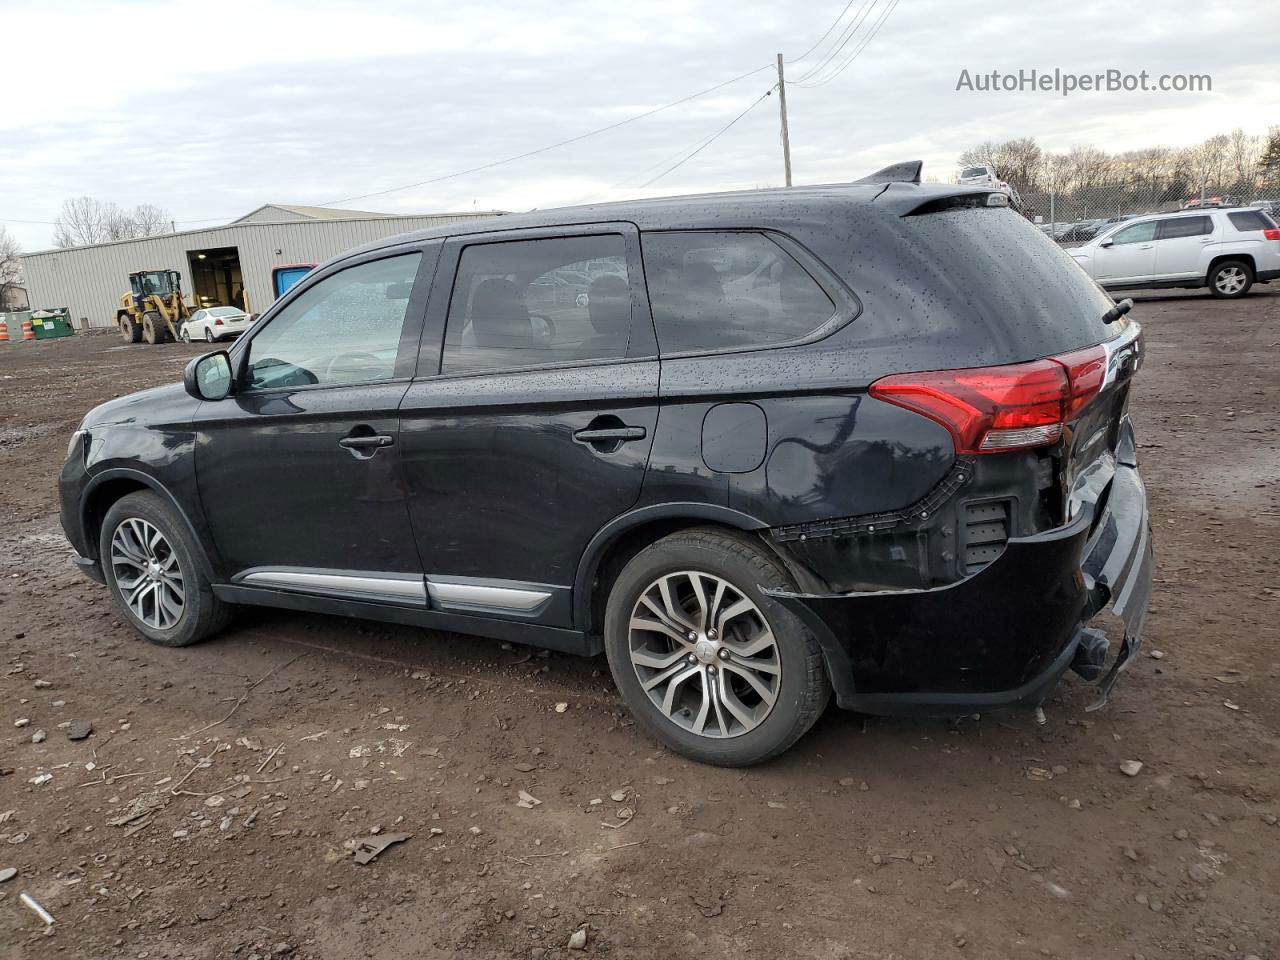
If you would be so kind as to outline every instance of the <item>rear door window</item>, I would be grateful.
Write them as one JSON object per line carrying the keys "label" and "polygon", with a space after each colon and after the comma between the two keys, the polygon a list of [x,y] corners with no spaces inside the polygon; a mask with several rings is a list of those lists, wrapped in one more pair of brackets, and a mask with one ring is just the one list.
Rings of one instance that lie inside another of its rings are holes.
{"label": "rear door window", "polygon": [[1237,231],[1244,232],[1251,232],[1274,229],[1276,225],[1263,211],[1249,210],[1238,212],[1229,213],[1228,218]]}
{"label": "rear door window", "polygon": [[624,237],[620,233],[481,243],[466,246],[461,253],[447,318],[442,373],[453,374],[573,361],[619,359],[628,355],[632,306]]}
{"label": "rear door window", "polygon": [[1213,230],[1212,220],[1208,215],[1198,217],[1185,217],[1169,219],[1159,221],[1159,228],[1158,239],[1164,240],[1212,234]]}
{"label": "rear door window", "polygon": [[788,251],[762,232],[652,232],[641,235],[646,280],[660,351],[664,354],[763,346],[801,339],[828,322],[837,309],[822,287]]}

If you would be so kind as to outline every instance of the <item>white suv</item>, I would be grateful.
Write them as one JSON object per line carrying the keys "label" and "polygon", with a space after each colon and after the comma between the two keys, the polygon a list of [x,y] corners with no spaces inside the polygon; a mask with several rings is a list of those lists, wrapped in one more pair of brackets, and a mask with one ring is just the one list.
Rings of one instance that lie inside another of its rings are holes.
{"label": "white suv", "polygon": [[1208,287],[1215,297],[1232,298],[1244,296],[1254,283],[1280,279],[1280,229],[1267,213],[1258,208],[1220,208],[1147,215],[1110,226],[1086,243],[1067,251],[1098,283],[1108,290],[1181,287],[1188,288]]}

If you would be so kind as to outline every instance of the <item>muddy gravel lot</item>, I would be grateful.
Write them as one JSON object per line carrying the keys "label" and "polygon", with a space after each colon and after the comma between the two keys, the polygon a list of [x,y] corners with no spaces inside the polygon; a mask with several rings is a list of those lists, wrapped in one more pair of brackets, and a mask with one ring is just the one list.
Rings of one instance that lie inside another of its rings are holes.
{"label": "muddy gravel lot", "polygon": [[[121,623],[105,590],[74,571],[56,519],[55,479],[71,429],[94,403],[177,377],[194,346],[125,347],[106,335],[0,346],[0,863],[17,874],[0,882],[0,957],[275,958],[857,958],[1280,958],[1280,626],[1280,290],[1261,289],[1238,303],[1195,294],[1138,295],[1149,351],[1133,406],[1155,529],[1158,569],[1144,649],[1105,710],[1085,714],[1088,687],[1068,675],[1040,727],[1027,711],[937,721],[875,720],[833,710],[784,758],[748,772],[697,766],[654,745],[632,727],[601,661],[581,660],[491,641],[276,611],[245,610],[223,636],[189,649],[150,647]],[[352,853],[406,834],[362,866]],[[24,890],[56,919],[49,927],[19,897]]]}

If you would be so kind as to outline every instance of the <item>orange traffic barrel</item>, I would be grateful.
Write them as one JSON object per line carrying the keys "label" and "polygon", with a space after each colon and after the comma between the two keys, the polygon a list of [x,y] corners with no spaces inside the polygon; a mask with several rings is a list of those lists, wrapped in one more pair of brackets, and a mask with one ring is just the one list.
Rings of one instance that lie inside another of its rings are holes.
{"label": "orange traffic barrel", "polygon": [[7,323],[4,319],[0,319],[0,342],[9,342],[10,340]]}
{"label": "orange traffic barrel", "polygon": [[23,339],[28,341],[36,339],[31,319],[23,320],[22,331],[23,329]]}

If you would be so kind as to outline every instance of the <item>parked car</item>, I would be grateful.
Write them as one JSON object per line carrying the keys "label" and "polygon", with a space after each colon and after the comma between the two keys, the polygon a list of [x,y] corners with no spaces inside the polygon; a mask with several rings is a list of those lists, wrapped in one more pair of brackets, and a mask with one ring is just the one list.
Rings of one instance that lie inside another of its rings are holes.
{"label": "parked car", "polygon": [[1069,254],[1107,290],[1154,288],[1198,288],[1207,286],[1213,295],[1224,299],[1244,296],[1255,282],[1267,283],[1280,277],[1280,229],[1268,214],[1257,208],[1204,208],[1185,212],[1145,215],[1108,227],[1086,244],[1070,249]]}
{"label": "parked car", "polygon": [[1105,223],[1103,219],[1091,219],[1070,224],[1066,229],[1060,232],[1057,238],[1060,242],[1082,242],[1093,238]]}
{"label": "parked car", "polygon": [[[1018,704],[1038,707],[1069,668],[1099,683],[1101,703],[1138,647],[1151,581],[1150,523],[1126,405],[1143,350],[1139,327],[1051,241],[1008,208],[1002,191],[920,183],[917,163],[846,185],[743,192],[537,212],[484,223],[461,223],[378,242],[322,264],[273,305],[238,343],[192,361],[182,381],[97,406],[76,429],[59,479],[63,526],[82,570],[109,588],[122,616],[143,636],[163,646],[189,645],[220,630],[234,605],[265,605],[385,620],[606,657],[621,695],[642,728],[692,759],[733,766],[775,756],[802,736],[829,702],[869,713],[963,714]],[[589,272],[586,298],[530,300],[549,276]],[[1109,605],[1125,625],[1114,646],[1088,622]]]}
{"label": "parked car", "polygon": [[198,310],[182,325],[181,336],[184,341],[202,340],[208,342],[237,337],[248,329],[252,323],[251,316],[239,308],[227,306],[215,306]]}

